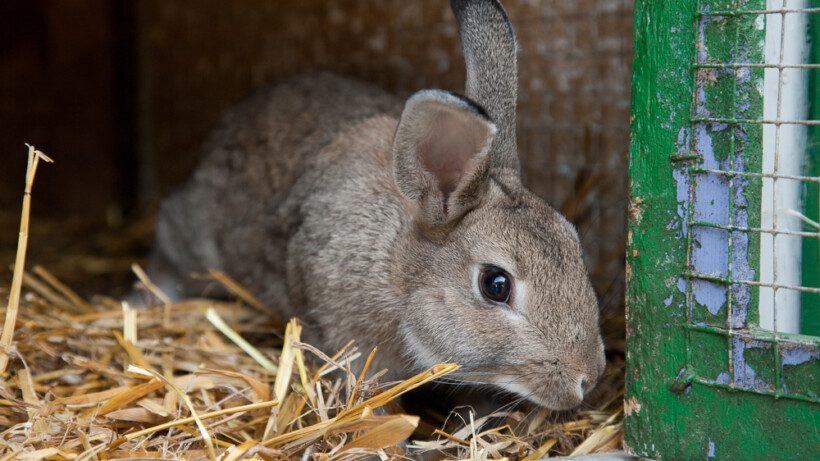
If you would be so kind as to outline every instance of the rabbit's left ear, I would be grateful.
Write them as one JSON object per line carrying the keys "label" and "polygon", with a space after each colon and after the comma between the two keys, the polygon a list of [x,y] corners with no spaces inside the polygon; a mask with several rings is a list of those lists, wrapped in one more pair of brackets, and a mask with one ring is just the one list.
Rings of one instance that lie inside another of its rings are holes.
{"label": "rabbit's left ear", "polygon": [[425,90],[417,93],[407,101],[394,138],[392,149],[392,160],[395,179],[402,194],[419,205],[421,223],[434,227],[452,223],[477,204],[484,190],[490,166],[489,152],[497,129],[483,110],[468,100],[447,92],[438,90]]}
{"label": "rabbit's left ear", "polygon": [[466,66],[465,95],[482,106],[497,126],[499,131],[493,151],[492,166],[493,170],[512,170],[516,176],[521,176],[516,141],[516,105],[518,93],[517,84],[517,47],[514,33],[505,11],[499,0],[451,0],[451,7],[457,20]]}

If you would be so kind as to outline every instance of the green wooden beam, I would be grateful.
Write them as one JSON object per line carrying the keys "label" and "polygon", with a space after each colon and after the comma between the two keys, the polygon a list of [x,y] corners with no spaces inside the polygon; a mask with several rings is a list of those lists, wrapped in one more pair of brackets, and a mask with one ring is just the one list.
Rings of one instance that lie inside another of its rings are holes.
{"label": "green wooden beam", "polygon": [[[763,58],[760,46],[763,36],[758,15],[748,15],[739,10],[765,9],[765,1],[637,0],[636,5],[632,100],[632,141],[630,149],[630,199],[627,262],[627,356],[625,411],[625,446],[634,454],[661,459],[820,459],[820,357],[817,337],[776,337],[757,329],[757,288],[724,281],[747,278],[759,282],[759,235],[732,231],[727,258],[734,263],[709,286],[726,295],[726,301],[710,307],[702,304],[693,277],[693,256],[704,239],[694,234],[693,193],[705,160],[742,165],[745,172],[760,173],[761,131],[759,125],[741,123],[762,115],[762,96],[756,88],[763,70],[733,66],[738,61]],[[760,178],[747,178],[743,181],[733,179],[728,193],[731,225],[760,226]],[[730,120],[727,124],[698,121],[710,117]],[[731,12],[722,18],[707,13],[719,10]],[[744,274],[743,263],[752,268]]]}

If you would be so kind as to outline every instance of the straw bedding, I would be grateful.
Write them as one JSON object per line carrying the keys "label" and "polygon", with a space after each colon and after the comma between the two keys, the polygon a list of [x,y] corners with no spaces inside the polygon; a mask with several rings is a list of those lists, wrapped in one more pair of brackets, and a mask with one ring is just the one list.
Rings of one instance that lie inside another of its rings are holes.
{"label": "straw bedding", "polygon": [[[465,412],[443,419],[433,414],[409,415],[400,405],[399,396],[455,370],[458,364],[442,364],[401,383],[382,382],[380,370],[368,369],[359,377],[347,371],[352,360],[368,362],[373,351],[356,350],[355,342],[341,351],[322,351],[301,342],[299,320],[282,321],[273,316],[239,285],[215,270],[203,275],[236,294],[234,302],[194,299],[136,309],[122,304],[117,298],[123,291],[122,281],[134,277],[127,262],[135,260],[130,251],[144,251],[151,225],[137,222],[133,227],[90,234],[85,229],[72,236],[77,240],[59,249],[52,246],[77,229],[62,222],[38,221],[30,238],[33,259],[61,270],[35,266],[22,275],[23,291],[12,320],[8,308],[0,307],[3,329],[14,328],[7,350],[8,362],[0,375],[0,459],[87,460],[146,459],[313,459],[356,459],[372,454],[378,458],[471,459],[537,459],[548,456],[601,452],[621,448],[623,350],[611,352],[606,374],[585,408],[568,415],[520,405],[480,418]],[[14,218],[3,213],[0,259],[5,265],[14,260]],[[61,279],[64,275],[77,285],[103,291],[107,282],[112,296],[81,297]],[[1,281],[0,298],[11,297],[13,284]],[[86,256],[81,249],[95,246],[96,256]]]}

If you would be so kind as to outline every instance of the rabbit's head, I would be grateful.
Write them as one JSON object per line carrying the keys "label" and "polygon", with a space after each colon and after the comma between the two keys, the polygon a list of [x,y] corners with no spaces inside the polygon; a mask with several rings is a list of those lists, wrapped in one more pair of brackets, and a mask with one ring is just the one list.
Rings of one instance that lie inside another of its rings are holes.
{"label": "rabbit's head", "polygon": [[395,135],[392,152],[394,177],[405,201],[410,221],[397,242],[390,277],[403,302],[399,335],[410,361],[419,368],[453,360],[462,365],[459,376],[462,381],[492,384],[554,410],[576,407],[602,374],[605,363],[598,321],[598,305],[588,277],[577,232],[566,219],[521,184],[515,139],[516,60],[514,35],[501,5],[496,0],[453,1],[452,6],[458,20],[467,64],[466,98],[438,90],[424,90],[408,99]]}

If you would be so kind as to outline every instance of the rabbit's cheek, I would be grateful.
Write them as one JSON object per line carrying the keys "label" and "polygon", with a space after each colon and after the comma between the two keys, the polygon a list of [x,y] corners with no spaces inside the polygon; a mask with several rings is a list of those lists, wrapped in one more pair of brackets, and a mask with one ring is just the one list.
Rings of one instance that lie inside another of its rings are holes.
{"label": "rabbit's cheek", "polygon": [[408,357],[415,365],[418,369],[430,368],[441,362],[437,357],[416,335],[412,333],[411,329],[404,328],[404,336]]}

